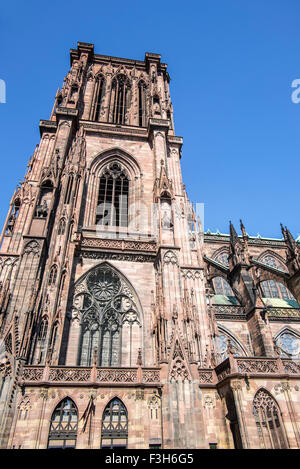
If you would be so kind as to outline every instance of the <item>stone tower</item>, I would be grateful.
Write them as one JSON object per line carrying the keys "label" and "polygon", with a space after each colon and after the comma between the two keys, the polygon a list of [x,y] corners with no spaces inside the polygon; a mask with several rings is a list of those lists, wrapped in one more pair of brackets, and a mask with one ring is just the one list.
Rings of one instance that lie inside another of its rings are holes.
{"label": "stone tower", "polygon": [[203,233],[182,181],[180,165],[182,138],[175,135],[167,66],[158,54],[146,53],[143,61],[96,55],[92,44],[78,43],[77,50],[70,50],[71,68],[56,96],[50,119],[40,121],[41,140],[29,162],[24,180],[15,190],[1,237],[0,316],[1,385],[0,390],[0,444],[2,448],[113,448],[204,448],[299,447],[299,399],[300,358],[299,269],[299,245],[285,227],[283,241],[249,237],[241,223],[242,236],[238,236],[231,223],[229,235]]}

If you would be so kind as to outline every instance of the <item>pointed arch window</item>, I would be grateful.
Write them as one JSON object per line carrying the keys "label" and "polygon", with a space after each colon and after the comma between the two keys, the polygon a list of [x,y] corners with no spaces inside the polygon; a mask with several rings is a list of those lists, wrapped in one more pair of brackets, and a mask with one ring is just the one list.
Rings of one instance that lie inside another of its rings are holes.
{"label": "pointed arch window", "polygon": [[73,185],[73,181],[74,179],[73,174],[69,174],[71,175],[69,176],[66,190],[64,203],[66,204],[70,204],[72,191]]}
{"label": "pointed arch window", "polygon": [[234,297],[234,294],[230,286],[226,280],[222,277],[215,277],[213,280],[214,289],[215,295],[222,295],[232,297]]}
{"label": "pointed arch window", "polygon": [[75,449],[76,445],[77,434],[78,424],[78,414],[77,409],[73,401],[69,398],[66,398],[60,402],[54,411],[52,415],[50,426],[49,436],[48,441],[48,449]]}
{"label": "pointed arch window", "polygon": [[50,271],[49,277],[49,281],[48,284],[51,285],[55,285],[57,277],[57,266],[55,265],[53,265]]}
{"label": "pointed arch window", "polygon": [[267,449],[283,449],[288,448],[288,446],[285,434],[281,413],[279,407],[273,397],[268,392],[261,388],[256,394],[253,401],[253,412],[255,419],[261,447]]}
{"label": "pointed arch window", "polygon": [[[293,295],[289,291],[282,283],[271,280],[266,280],[261,283],[261,287],[263,295],[263,297],[268,298],[280,298],[286,300],[294,300]],[[262,258],[262,262],[269,266],[274,267],[281,270],[285,270],[284,266],[274,257],[270,255],[266,255]]]}
{"label": "pointed arch window", "polygon": [[117,398],[113,398],[106,407],[103,413],[102,423],[101,440],[101,448],[127,448],[128,438],[128,417],[127,410],[124,404]]}
{"label": "pointed arch window", "polygon": [[140,81],[138,85],[138,90],[139,110],[139,126],[146,126],[147,124],[147,114],[146,109],[147,105],[146,86],[145,82],[144,81]]}
{"label": "pointed arch window", "polygon": [[117,124],[125,124],[126,122],[130,99],[130,85],[129,81],[126,76],[121,74],[114,78],[112,82],[111,101],[111,122]]}
{"label": "pointed arch window", "polygon": [[276,340],[276,344],[279,348],[280,350],[280,354],[283,358],[300,359],[300,337],[291,331],[287,330],[285,330],[278,336]]}
{"label": "pointed arch window", "polygon": [[234,356],[244,356],[245,354],[243,350],[237,341],[231,336],[224,331],[223,330],[219,330],[219,334],[217,340],[217,350],[218,362],[222,362],[223,361],[228,357],[229,353],[229,346]]}
{"label": "pointed arch window", "polygon": [[94,100],[94,105],[92,113],[91,120],[99,121],[100,119],[102,104],[104,93],[105,84],[104,77],[101,75],[97,77],[95,85]]}
{"label": "pointed arch window", "polygon": [[82,282],[78,294],[74,294],[73,311],[81,317],[81,335],[78,353],[78,365],[85,366],[91,366],[95,349],[97,349],[98,356],[98,364],[104,367],[131,366],[136,363],[138,349],[141,348],[140,323],[138,310],[135,297],[128,284],[109,266],[104,265],[92,270]]}
{"label": "pointed arch window", "polygon": [[96,219],[96,224],[103,226],[128,227],[128,208],[129,186],[129,179],[126,171],[119,162],[115,161],[106,166],[102,172],[100,178]]}

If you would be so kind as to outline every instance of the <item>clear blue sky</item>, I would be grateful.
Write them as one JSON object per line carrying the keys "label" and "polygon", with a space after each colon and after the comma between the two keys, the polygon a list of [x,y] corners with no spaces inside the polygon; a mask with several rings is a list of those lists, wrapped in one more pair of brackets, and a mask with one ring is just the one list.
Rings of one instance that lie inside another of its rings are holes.
{"label": "clear blue sky", "polygon": [[29,2],[17,1],[6,2],[0,6],[1,79],[5,80],[7,88],[7,104],[0,104],[1,135],[0,220],[1,226],[6,215],[10,198],[19,179],[23,178],[27,163],[39,139],[39,120],[49,118],[55,94],[69,68],[69,49],[77,47],[77,41],[95,43],[95,53],[143,60],[145,51],[159,53],[168,66],[171,77],[171,92],[175,115],[175,133],[184,138],[182,166],[184,180],[191,201],[205,203],[205,230],[227,232],[230,218],[237,228],[241,217],[249,234],[270,237],[281,237],[280,222],[285,223],[296,237],[300,233],[299,208],[300,104],[291,103],[292,81],[300,77],[300,0],[211,0],[183,1],[171,0],[144,2],[140,0],[84,1],[73,0],[44,2],[33,0]]}

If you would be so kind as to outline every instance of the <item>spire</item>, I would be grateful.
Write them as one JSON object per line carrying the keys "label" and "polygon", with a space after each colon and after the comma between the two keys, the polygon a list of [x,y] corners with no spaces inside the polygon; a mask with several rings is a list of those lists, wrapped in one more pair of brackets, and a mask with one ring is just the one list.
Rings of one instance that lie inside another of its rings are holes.
{"label": "spire", "polygon": [[230,222],[230,241],[233,246],[241,241],[239,239],[237,233],[231,221]]}

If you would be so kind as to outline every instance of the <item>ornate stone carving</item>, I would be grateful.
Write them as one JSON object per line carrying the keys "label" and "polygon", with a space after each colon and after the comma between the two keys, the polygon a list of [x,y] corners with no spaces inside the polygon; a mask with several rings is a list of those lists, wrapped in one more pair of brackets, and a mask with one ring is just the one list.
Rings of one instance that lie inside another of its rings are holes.
{"label": "ornate stone carving", "polygon": [[50,371],[49,377],[49,381],[55,381],[55,382],[59,381],[76,382],[86,382],[90,380],[90,375],[91,371],[90,368],[71,368],[67,367],[69,368],[52,368]]}
{"label": "ornate stone carving", "polygon": [[29,368],[24,368],[22,376],[22,380],[26,381],[33,381],[33,382],[37,381],[41,381],[43,376],[43,368],[27,367]]}
{"label": "ornate stone carving", "polygon": [[116,260],[120,261],[139,262],[146,263],[144,262],[149,262],[153,263],[153,256],[149,255],[137,254],[124,254],[118,253],[100,252],[86,251],[82,251],[80,255],[84,258],[99,260]]}
{"label": "ornate stone carving", "polygon": [[137,381],[137,370],[133,369],[97,369],[97,382],[108,382],[133,383]]}
{"label": "ornate stone carving", "polygon": [[178,265],[178,260],[176,255],[171,251],[167,251],[165,254],[163,259],[165,264],[169,264],[170,263],[174,265]]}
{"label": "ornate stone carving", "polygon": [[156,383],[160,382],[160,371],[158,370],[143,370],[143,382],[146,383]]}
{"label": "ornate stone carving", "polygon": [[204,395],[204,407],[208,409],[216,408],[215,407],[215,403],[214,399],[211,395],[207,394],[208,395]]}
{"label": "ornate stone carving", "polygon": [[237,363],[238,371],[241,373],[278,373],[278,365],[276,360],[266,359],[237,359]]}
{"label": "ornate stone carving", "polygon": [[213,372],[211,371],[204,370],[198,369],[199,375],[199,383],[202,384],[213,384]]}

